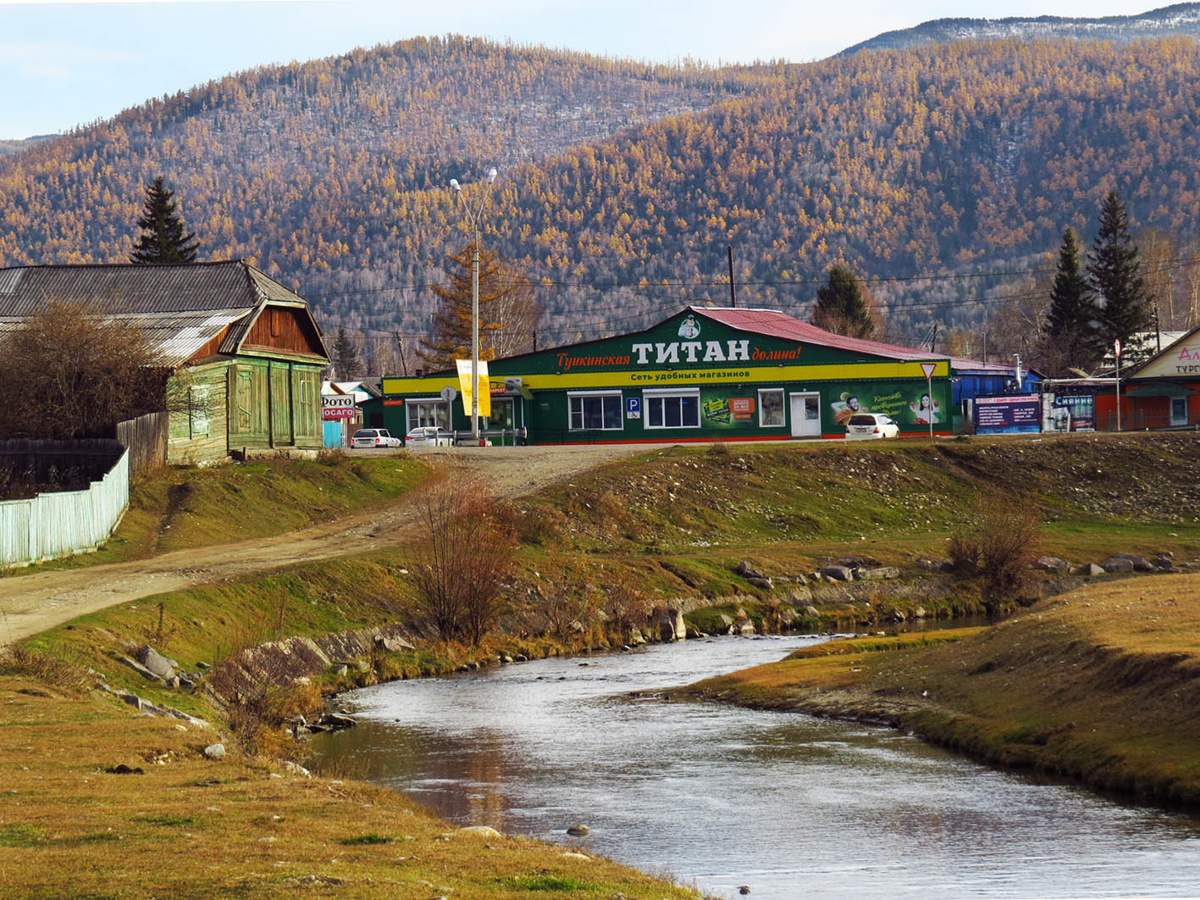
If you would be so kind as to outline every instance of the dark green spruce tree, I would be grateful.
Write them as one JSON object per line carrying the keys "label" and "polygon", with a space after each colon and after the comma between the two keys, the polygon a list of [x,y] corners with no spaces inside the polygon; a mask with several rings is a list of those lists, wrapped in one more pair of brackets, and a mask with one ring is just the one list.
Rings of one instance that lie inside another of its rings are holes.
{"label": "dark green spruce tree", "polygon": [[160,175],[155,178],[152,184],[147,186],[143,214],[136,222],[141,231],[129,260],[136,264],[161,265],[190,263],[195,261],[199,246],[194,233],[187,233],[182,218],[177,214],[174,192],[164,187],[164,178]]}
{"label": "dark green spruce tree", "polygon": [[811,323],[827,331],[852,337],[869,339],[875,334],[875,323],[871,313],[871,305],[861,288],[855,275],[845,265],[835,264],[829,269],[828,284],[818,287],[816,300],[811,317]]}
{"label": "dark green spruce tree", "polygon": [[1099,231],[1089,255],[1088,278],[1091,286],[1101,300],[1098,316],[1101,326],[1101,337],[1107,351],[1116,339],[1129,347],[1133,335],[1148,328],[1151,321],[1149,300],[1141,273],[1138,251],[1130,236],[1126,207],[1117,194],[1111,190],[1104,200],[1101,210]]}
{"label": "dark green spruce tree", "polygon": [[1079,244],[1073,229],[1067,228],[1063,234],[1056,273],[1050,296],[1046,333],[1050,344],[1051,356],[1058,364],[1054,367],[1064,371],[1071,368],[1088,370],[1103,357],[1102,338],[1098,329],[1098,311],[1094,293],[1082,269]]}
{"label": "dark green spruce tree", "polygon": [[333,348],[333,360],[336,377],[340,380],[350,380],[357,374],[360,367],[360,361],[357,347],[346,331],[344,325],[339,325]]}

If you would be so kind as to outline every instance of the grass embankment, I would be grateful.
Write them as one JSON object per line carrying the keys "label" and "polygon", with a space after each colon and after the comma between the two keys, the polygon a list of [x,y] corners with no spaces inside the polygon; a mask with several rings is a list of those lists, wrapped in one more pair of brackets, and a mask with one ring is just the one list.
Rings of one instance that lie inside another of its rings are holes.
{"label": "grass embankment", "polygon": [[[136,897],[293,896],[301,890],[355,897],[381,896],[427,900],[432,897],[517,898],[548,892],[609,900],[614,897],[683,898],[698,895],[605,860],[568,855],[569,849],[531,840],[462,833],[391,791],[327,778],[308,779],[282,768],[232,755],[218,762],[204,757],[202,749],[218,738],[208,730],[143,716],[88,696],[68,685],[52,687],[44,680],[3,673],[0,678],[0,860],[4,895],[28,897]],[[115,774],[120,765],[133,772]]]}
{"label": "grass embankment", "polygon": [[[315,460],[253,460],[244,464],[204,468],[165,468],[131,485],[129,509],[112,538],[96,551],[42,564],[39,569],[95,565],[148,557],[156,554],[280,534],[383,505],[409,491],[429,475],[429,465],[407,457],[367,458],[355,459],[343,453],[332,453]],[[29,574],[31,567],[0,571],[10,575]]]}
{"label": "grass embankment", "polygon": [[1194,715],[1200,692],[1200,574],[1098,584],[1038,604],[1007,621],[985,629],[839,641],[797,651],[784,661],[701,682],[681,693],[759,708],[786,709],[893,724],[993,763],[1064,775],[1098,789],[1115,791],[1147,801],[1200,805],[1200,721]]}

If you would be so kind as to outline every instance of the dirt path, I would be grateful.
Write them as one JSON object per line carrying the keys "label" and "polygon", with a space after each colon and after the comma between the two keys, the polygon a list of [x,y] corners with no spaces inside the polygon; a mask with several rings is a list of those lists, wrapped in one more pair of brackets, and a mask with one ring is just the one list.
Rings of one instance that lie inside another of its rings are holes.
{"label": "dirt path", "polygon": [[[413,538],[409,498],[401,498],[391,505],[276,536],[172,552],[141,560],[77,569],[40,572],[0,579],[0,644],[19,640],[84,614],[159,593],[238,578],[302,562],[360,553],[373,548],[399,545]],[[480,477],[498,497],[513,498],[614,460],[652,448],[645,446],[604,446],[464,449],[423,452],[424,457],[452,467],[461,466]]]}

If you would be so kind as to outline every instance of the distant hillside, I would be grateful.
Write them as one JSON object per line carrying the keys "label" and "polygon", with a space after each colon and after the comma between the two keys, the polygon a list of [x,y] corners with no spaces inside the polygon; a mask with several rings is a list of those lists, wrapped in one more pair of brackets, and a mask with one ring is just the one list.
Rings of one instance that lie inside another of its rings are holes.
{"label": "distant hillside", "polygon": [[126,259],[145,183],[160,172],[178,192],[181,210],[208,258],[247,257],[312,300],[323,322],[366,332],[425,333],[435,300],[428,285],[445,279],[446,254],[468,242],[464,211],[446,184],[453,176],[473,186],[491,164],[502,170],[483,219],[483,241],[528,272],[550,316],[541,335],[544,344],[644,325],[686,301],[727,303],[726,246],[734,246],[739,301],[805,313],[829,264],[840,259],[875,280],[875,295],[889,304],[891,338],[916,338],[935,320],[945,327],[977,323],[990,309],[983,297],[1029,295],[1032,281],[977,274],[1045,266],[1066,224],[1089,234],[1101,196],[1113,187],[1129,198],[1134,223],[1189,238],[1200,219],[1200,46],[1188,37],[1110,45],[1087,41],[990,41],[862,53],[812,64],[742,68],[652,67],[561,52],[453,38],[412,41],[303,64],[254,70],[140,108],[0,160],[0,265]]}
{"label": "distant hillside", "polygon": [[0,156],[14,154],[30,148],[36,144],[42,142],[55,138],[58,135],[37,135],[22,140],[16,139],[0,139]]}
{"label": "distant hillside", "polygon": [[993,19],[951,18],[932,20],[911,28],[886,32],[848,48],[837,55],[843,56],[866,50],[890,49],[899,50],[960,40],[1033,39],[1052,39],[1065,38],[1106,40],[1123,43],[1142,38],[1155,38],[1179,35],[1200,36],[1200,3],[1181,3],[1137,15],[1096,18],[1068,18],[1052,16]]}

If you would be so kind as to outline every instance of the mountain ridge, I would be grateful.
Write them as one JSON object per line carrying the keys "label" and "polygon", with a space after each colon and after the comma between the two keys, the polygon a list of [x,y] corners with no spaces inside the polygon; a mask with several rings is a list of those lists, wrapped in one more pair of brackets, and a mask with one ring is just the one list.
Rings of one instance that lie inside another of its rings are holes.
{"label": "mountain ridge", "polygon": [[851,55],[866,50],[886,50],[909,49],[928,44],[946,43],[957,40],[1070,38],[1127,42],[1131,40],[1182,34],[1200,37],[1200,3],[1180,3],[1133,15],[1092,18],[1051,16],[1027,17],[1008,17],[997,19],[952,17],[930,20],[908,28],[885,32],[851,46],[834,55],[838,57]]}

